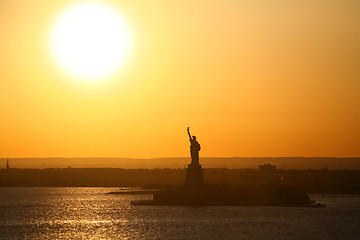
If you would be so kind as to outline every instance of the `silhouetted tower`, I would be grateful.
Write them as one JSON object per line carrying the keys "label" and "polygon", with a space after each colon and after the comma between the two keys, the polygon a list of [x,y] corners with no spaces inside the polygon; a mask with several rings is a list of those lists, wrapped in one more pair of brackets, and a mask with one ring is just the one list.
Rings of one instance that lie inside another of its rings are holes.
{"label": "silhouetted tower", "polygon": [[7,158],[7,162],[6,169],[10,169],[9,164],[9,160]]}
{"label": "silhouetted tower", "polygon": [[188,166],[186,170],[186,174],[185,185],[186,188],[196,188],[200,187],[204,184],[203,175],[203,171],[202,167],[199,162],[199,152],[201,148],[199,143],[197,141],[195,136],[191,136],[188,126],[187,131],[189,136],[189,140],[191,144],[190,147],[191,158],[191,162]]}

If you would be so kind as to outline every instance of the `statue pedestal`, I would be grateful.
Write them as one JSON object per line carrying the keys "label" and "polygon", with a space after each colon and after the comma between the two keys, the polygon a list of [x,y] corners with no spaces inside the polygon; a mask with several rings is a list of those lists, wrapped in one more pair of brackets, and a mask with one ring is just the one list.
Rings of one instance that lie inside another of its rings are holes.
{"label": "statue pedestal", "polygon": [[192,188],[192,189],[201,187],[204,185],[203,174],[203,170],[201,165],[192,163],[191,165],[190,163],[186,169],[186,177],[184,187],[187,188]]}

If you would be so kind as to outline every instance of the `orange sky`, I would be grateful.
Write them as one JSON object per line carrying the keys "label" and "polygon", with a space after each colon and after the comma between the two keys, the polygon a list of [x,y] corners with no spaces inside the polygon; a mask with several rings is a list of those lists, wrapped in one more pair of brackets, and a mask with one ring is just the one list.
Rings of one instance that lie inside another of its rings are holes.
{"label": "orange sky", "polygon": [[177,157],[190,155],[186,127],[190,126],[192,133],[196,135],[202,147],[201,156],[324,156],[360,157],[360,2],[356,0],[254,1],[156,1],[103,1],[115,7],[128,23],[133,39],[131,56],[115,76],[93,83],[80,81],[58,68],[49,48],[49,36],[53,25],[59,15],[75,1],[21,0],[1,0],[0,8],[0,157]]}

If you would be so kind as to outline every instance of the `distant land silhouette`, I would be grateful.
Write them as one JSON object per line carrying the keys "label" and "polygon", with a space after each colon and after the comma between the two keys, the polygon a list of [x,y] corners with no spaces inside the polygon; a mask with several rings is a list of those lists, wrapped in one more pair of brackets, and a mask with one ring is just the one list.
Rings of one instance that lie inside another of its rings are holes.
{"label": "distant land silhouette", "polygon": [[[184,169],[130,169],[108,168],[74,168],[52,169],[13,169],[0,169],[0,187],[148,187],[152,188],[174,186],[184,185],[185,173]],[[252,186],[280,184],[290,187],[294,187],[307,193],[313,193],[360,194],[360,170],[328,170],[324,169],[314,170],[281,170],[279,169],[267,171],[256,169],[229,169],[209,168],[204,171],[204,180],[209,183],[220,184],[228,184],[240,186]]]}
{"label": "distant land silhouette", "polygon": [[[172,158],[153,158],[149,159],[141,158],[9,158],[9,163],[12,168],[64,168],[68,167],[77,168],[114,168],[135,169],[142,168],[146,169],[163,168],[184,168],[189,161],[189,157]],[[241,168],[258,168],[259,165],[266,163],[276,165],[278,169],[319,169],[326,168],[330,170],[346,170],[344,169],[360,170],[360,158],[346,158],[324,157],[222,157],[201,157],[201,162],[204,168]],[[0,168],[6,168],[7,157],[0,160]]]}

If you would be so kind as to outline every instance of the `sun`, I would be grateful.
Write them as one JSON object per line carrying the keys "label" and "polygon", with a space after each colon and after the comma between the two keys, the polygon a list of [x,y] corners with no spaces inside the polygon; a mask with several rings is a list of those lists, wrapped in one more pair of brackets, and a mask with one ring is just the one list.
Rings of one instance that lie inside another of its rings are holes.
{"label": "sun", "polygon": [[60,67],[74,77],[80,79],[90,81],[104,79],[112,75],[117,72],[128,58],[130,51],[131,40],[130,32],[125,21],[117,11],[111,6],[100,2],[90,1],[76,4],[68,8],[56,21],[52,29],[50,40],[51,51]]}

